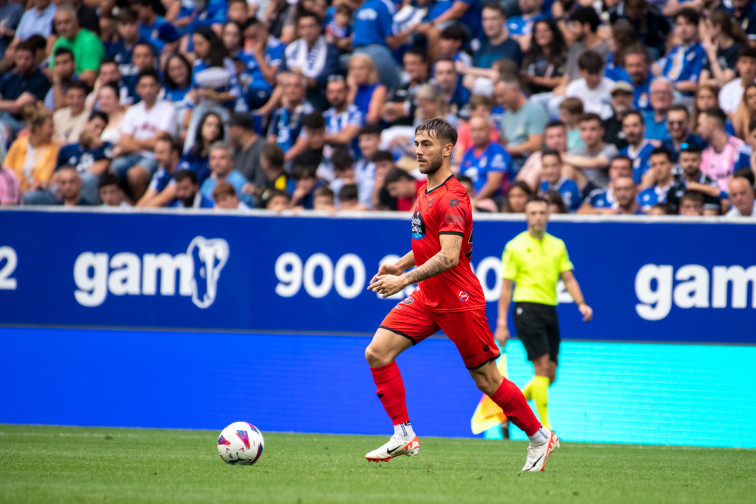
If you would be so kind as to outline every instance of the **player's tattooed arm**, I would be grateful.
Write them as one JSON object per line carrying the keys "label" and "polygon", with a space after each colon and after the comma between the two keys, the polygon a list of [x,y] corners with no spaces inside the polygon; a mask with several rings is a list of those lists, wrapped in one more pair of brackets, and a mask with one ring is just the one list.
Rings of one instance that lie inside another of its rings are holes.
{"label": "player's tattooed arm", "polygon": [[462,237],[455,234],[442,234],[439,238],[440,240],[441,250],[420,267],[408,272],[403,275],[406,285],[410,285],[432,277],[444,272],[452,268],[458,264],[462,243]]}

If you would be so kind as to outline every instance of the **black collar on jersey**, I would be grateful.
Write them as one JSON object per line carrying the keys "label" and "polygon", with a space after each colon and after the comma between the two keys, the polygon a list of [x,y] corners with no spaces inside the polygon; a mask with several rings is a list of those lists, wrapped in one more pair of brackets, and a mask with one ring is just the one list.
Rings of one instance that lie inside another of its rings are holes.
{"label": "black collar on jersey", "polygon": [[429,191],[427,187],[426,188],[425,193],[426,195],[431,193],[437,189],[443,186],[451,179],[455,177],[455,175],[453,174],[446,179],[441,184]]}

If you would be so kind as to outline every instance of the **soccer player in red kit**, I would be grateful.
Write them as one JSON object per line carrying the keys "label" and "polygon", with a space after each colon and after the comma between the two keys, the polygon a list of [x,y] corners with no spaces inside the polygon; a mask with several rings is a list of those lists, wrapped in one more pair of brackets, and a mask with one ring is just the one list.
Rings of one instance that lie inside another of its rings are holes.
{"label": "soccer player in red kit", "polygon": [[386,297],[399,292],[407,286],[419,282],[418,288],[407,298],[394,307],[381,324],[366,350],[366,355],[377,389],[377,395],[394,425],[395,433],[386,444],[366,454],[369,461],[385,461],[400,455],[412,456],[418,453],[420,444],[409,421],[403,381],[395,359],[399,354],[441,329],[453,341],[478,388],[500,406],[508,418],[528,435],[530,442],[524,471],[542,471],[549,456],[559,445],[558,437],[542,426],[533,413],[519,388],[500,374],[495,363],[499,353],[485,315],[485,298],[480,284],[469,265],[472,252],[472,208],[465,189],[451,173],[450,160],[457,137],[456,129],[444,119],[430,119],[416,128],[415,147],[420,172],[427,175],[427,183],[419,189],[415,212],[412,217],[412,250],[393,265],[382,265],[367,288]]}

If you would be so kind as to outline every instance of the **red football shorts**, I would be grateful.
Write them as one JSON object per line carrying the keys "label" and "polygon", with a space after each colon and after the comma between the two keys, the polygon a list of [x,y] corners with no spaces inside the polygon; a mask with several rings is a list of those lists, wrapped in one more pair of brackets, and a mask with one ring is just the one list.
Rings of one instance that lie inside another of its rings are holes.
{"label": "red football shorts", "polygon": [[410,339],[414,345],[441,330],[454,342],[467,368],[474,369],[481,367],[489,361],[498,358],[500,353],[494,341],[493,335],[488,324],[484,309],[450,312],[437,312],[426,309],[424,305],[415,298],[410,296],[395,306],[384,319],[380,327]]}

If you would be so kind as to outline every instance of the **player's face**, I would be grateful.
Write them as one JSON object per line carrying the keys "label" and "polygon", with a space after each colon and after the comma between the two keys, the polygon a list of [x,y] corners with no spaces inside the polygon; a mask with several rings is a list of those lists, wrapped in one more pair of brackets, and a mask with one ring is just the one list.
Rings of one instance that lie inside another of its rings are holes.
{"label": "player's face", "polygon": [[681,152],[679,158],[679,162],[682,169],[686,175],[691,176],[695,175],[700,171],[701,158],[700,154],[696,153],[686,152]]}
{"label": "player's face", "polygon": [[546,225],[548,218],[549,207],[547,203],[535,201],[526,205],[525,210],[525,215],[529,231],[540,232],[545,231]]}
{"label": "player's face", "polygon": [[419,169],[422,174],[430,175],[436,173],[441,167],[445,157],[448,157],[453,147],[451,144],[444,145],[440,139],[429,136],[427,132],[422,132],[416,135],[415,142],[415,148]]}

